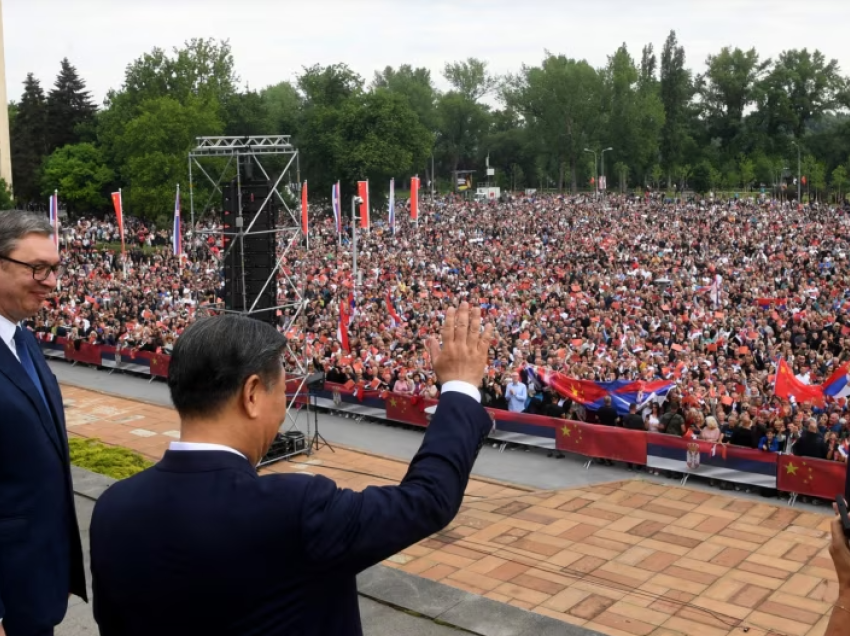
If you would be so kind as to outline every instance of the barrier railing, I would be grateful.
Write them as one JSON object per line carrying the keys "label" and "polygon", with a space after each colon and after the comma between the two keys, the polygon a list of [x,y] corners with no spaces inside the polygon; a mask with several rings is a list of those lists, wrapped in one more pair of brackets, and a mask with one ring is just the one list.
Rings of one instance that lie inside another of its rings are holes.
{"label": "barrier railing", "polygon": [[[691,475],[735,483],[779,490],[790,495],[793,503],[799,495],[832,499],[844,490],[847,465],[843,463],[771,453],[739,447],[685,439],[674,436],[493,409],[487,409],[495,423],[489,437],[503,445],[514,443],[577,454],[589,459],[587,468],[594,459],[619,461],[680,474],[683,485]],[[418,427],[428,427],[428,418],[424,409],[436,404],[436,400],[375,390],[350,382],[344,385],[327,382],[323,390],[311,394],[315,405],[329,410],[381,419]],[[36,334],[45,356],[146,376],[167,378],[171,356],[161,353],[139,352]],[[294,400],[302,405],[308,401],[303,387]],[[294,383],[289,392],[297,392],[300,388]]]}

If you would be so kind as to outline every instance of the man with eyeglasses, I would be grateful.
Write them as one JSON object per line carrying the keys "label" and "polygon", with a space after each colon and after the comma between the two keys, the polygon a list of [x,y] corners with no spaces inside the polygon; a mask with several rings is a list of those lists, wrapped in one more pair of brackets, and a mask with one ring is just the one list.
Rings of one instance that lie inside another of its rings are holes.
{"label": "man with eyeglasses", "polygon": [[53,239],[53,229],[46,217],[19,211],[0,211],[0,393],[0,636],[44,636],[52,634],[65,615],[70,594],[87,598],[81,545],[74,504],[67,439],[61,394],[56,378],[47,366],[34,337],[21,323],[36,314],[57,284],[57,277],[61,275],[59,254]]}

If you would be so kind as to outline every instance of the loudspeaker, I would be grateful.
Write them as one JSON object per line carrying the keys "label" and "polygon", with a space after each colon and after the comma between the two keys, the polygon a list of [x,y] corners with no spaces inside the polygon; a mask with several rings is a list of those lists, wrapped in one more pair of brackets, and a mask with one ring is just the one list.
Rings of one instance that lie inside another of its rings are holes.
{"label": "loudspeaker", "polygon": [[[247,232],[242,237],[230,235],[225,237],[226,256],[224,260],[224,301],[226,309],[234,311],[248,311],[256,301],[252,317],[277,325],[276,312],[272,310],[277,304],[277,280],[273,278],[263,290],[275,267],[277,258],[277,235],[274,231],[278,212],[275,199],[270,196],[261,213],[257,214],[271,191],[271,184],[266,181],[248,181],[241,184],[241,206],[243,229]],[[237,220],[239,214],[240,190],[235,180],[223,189],[223,214],[224,232],[229,233],[238,233]],[[269,311],[255,313],[264,309]]]}

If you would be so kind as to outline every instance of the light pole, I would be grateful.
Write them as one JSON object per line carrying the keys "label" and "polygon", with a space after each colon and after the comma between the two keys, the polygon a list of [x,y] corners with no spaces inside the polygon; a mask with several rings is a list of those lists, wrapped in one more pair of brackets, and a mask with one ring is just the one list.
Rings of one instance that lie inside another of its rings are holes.
{"label": "light pole", "polygon": [[797,204],[801,205],[802,201],[801,200],[801,152],[799,144],[795,141],[790,142],[796,147],[798,156],[798,162],[797,185]]}
{"label": "light pole", "polygon": [[[601,150],[601,177],[603,178],[605,177],[604,160],[604,156],[605,152],[612,151],[614,147],[609,147]],[[607,189],[607,178],[606,180],[606,191]],[[605,192],[603,190],[603,196],[605,196]]]}
{"label": "light pole", "polygon": [[595,188],[598,193],[598,168],[597,155],[596,151],[586,148],[585,147],[584,152],[593,154],[594,158],[594,170]]}

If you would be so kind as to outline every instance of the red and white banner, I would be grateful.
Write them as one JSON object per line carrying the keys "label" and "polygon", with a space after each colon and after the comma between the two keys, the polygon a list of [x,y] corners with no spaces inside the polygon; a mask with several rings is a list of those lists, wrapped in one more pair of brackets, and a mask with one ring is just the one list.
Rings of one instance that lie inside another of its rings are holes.
{"label": "red and white banner", "polygon": [[419,208],[419,195],[420,179],[417,175],[416,177],[411,178],[410,207],[410,217],[413,222],[418,222]]}
{"label": "red and white banner", "polygon": [[122,193],[120,189],[118,192],[113,192],[111,195],[117,219],[117,221],[121,238],[122,248],[122,254],[126,252],[125,245],[124,227],[123,218],[123,208]]}
{"label": "red and white banner", "polygon": [[368,181],[358,181],[358,195],[362,200],[360,207],[360,227],[367,230],[370,228],[369,197],[369,182]]}

